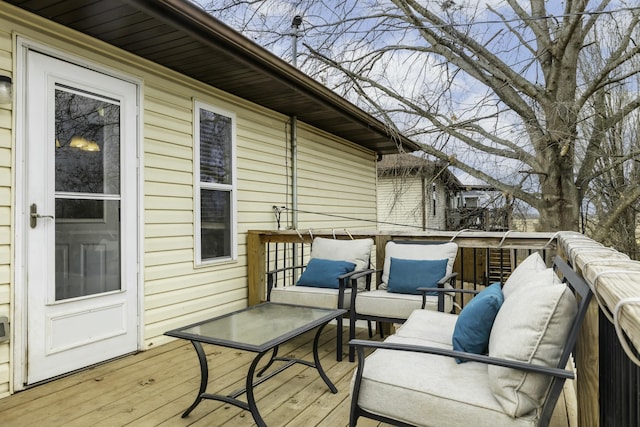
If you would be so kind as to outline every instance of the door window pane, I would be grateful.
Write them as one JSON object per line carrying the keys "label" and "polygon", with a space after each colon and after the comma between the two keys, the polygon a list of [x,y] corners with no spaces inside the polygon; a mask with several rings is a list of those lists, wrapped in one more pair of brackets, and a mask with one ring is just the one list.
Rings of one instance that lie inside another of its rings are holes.
{"label": "door window pane", "polygon": [[[56,199],[56,218],[55,227],[56,249],[55,259],[56,273],[55,293],[56,301],[118,290],[120,289],[120,201],[111,201]],[[96,218],[100,214],[101,218]]]}
{"label": "door window pane", "polygon": [[120,180],[119,160],[120,146],[120,108],[118,104],[73,92],[59,87],[55,92],[55,142],[56,192],[93,193],[119,194]]}

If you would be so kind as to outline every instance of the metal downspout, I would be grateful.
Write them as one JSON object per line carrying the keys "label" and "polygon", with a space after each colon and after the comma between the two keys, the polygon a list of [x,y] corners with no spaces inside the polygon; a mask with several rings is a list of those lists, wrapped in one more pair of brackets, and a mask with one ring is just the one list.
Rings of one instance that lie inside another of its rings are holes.
{"label": "metal downspout", "polygon": [[291,172],[292,182],[292,221],[291,225],[294,230],[298,229],[298,178],[297,169],[298,159],[297,150],[298,146],[297,141],[297,116],[291,116],[291,156],[292,168]]}

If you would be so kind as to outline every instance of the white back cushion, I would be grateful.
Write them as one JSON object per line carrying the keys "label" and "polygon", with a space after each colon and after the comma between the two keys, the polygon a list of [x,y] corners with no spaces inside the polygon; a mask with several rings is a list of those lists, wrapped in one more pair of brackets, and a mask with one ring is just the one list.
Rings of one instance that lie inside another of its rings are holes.
{"label": "white back cushion", "polygon": [[[498,313],[491,331],[489,343],[489,356],[551,367],[557,367],[573,321],[577,312],[577,305],[574,295],[566,285],[561,283],[552,284],[555,280],[545,279],[534,286],[521,287],[516,290],[505,300]],[[491,391],[507,413],[514,417],[522,416],[541,406],[550,384],[551,377],[540,374],[535,374],[513,369],[489,365],[488,372]]]}
{"label": "white back cushion", "polygon": [[429,244],[397,243],[390,240],[385,247],[385,259],[383,269],[381,289],[386,289],[389,277],[389,273],[391,264],[391,257],[395,258],[417,260],[435,260],[448,259],[446,273],[449,274],[453,271],[453,267],[459,246],[456,243],[450,242],[439,244]]}
{"label": "white back cushion", "polygon": [[[315,237],[312,244],[310,257],[332,260],[342,260],[352,262],[356,264],[355,271],[359,271],[368,268],[374,240],[370,238],[362,239],[344,240]],[[363,288],[366,278],[362,278],[358,283],[358,288]]]}
{"label": "white back cushion", "polygon": [[534,252],[519,264],[511,274],[503,286],[502,292],[503,290],[504,300],[508,299],[512,292],[521,286],[524,287],[530,285],[534,278],[536,273],[543,271],[547,268],[542,258],[538,252]]}

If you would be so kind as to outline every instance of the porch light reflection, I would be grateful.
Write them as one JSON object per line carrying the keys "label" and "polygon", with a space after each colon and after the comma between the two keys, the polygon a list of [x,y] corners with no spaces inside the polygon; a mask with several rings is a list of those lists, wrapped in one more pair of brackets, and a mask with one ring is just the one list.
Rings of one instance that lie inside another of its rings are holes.
{"label": "porch light reflection", "polygon": [[69,146],[74,148],[78,148],[84,151],[97,152],[101,151],[97,143],[93,141],[90,141],[83,137],[75,136],[71,140]]}

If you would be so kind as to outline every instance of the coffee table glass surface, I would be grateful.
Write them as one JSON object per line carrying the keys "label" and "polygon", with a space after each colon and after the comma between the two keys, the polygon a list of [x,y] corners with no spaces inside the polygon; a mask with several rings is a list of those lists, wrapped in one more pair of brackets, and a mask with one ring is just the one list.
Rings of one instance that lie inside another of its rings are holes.
{"label": "coffee table glass surface", "polygon": [[256,352],[262,352],[329,321],[337,317],[339,311],[334,309],[327,309],[272,303],[268,303],[250,307],[240,311],[169,331],[166,335],[207,343],[214,344]]}

